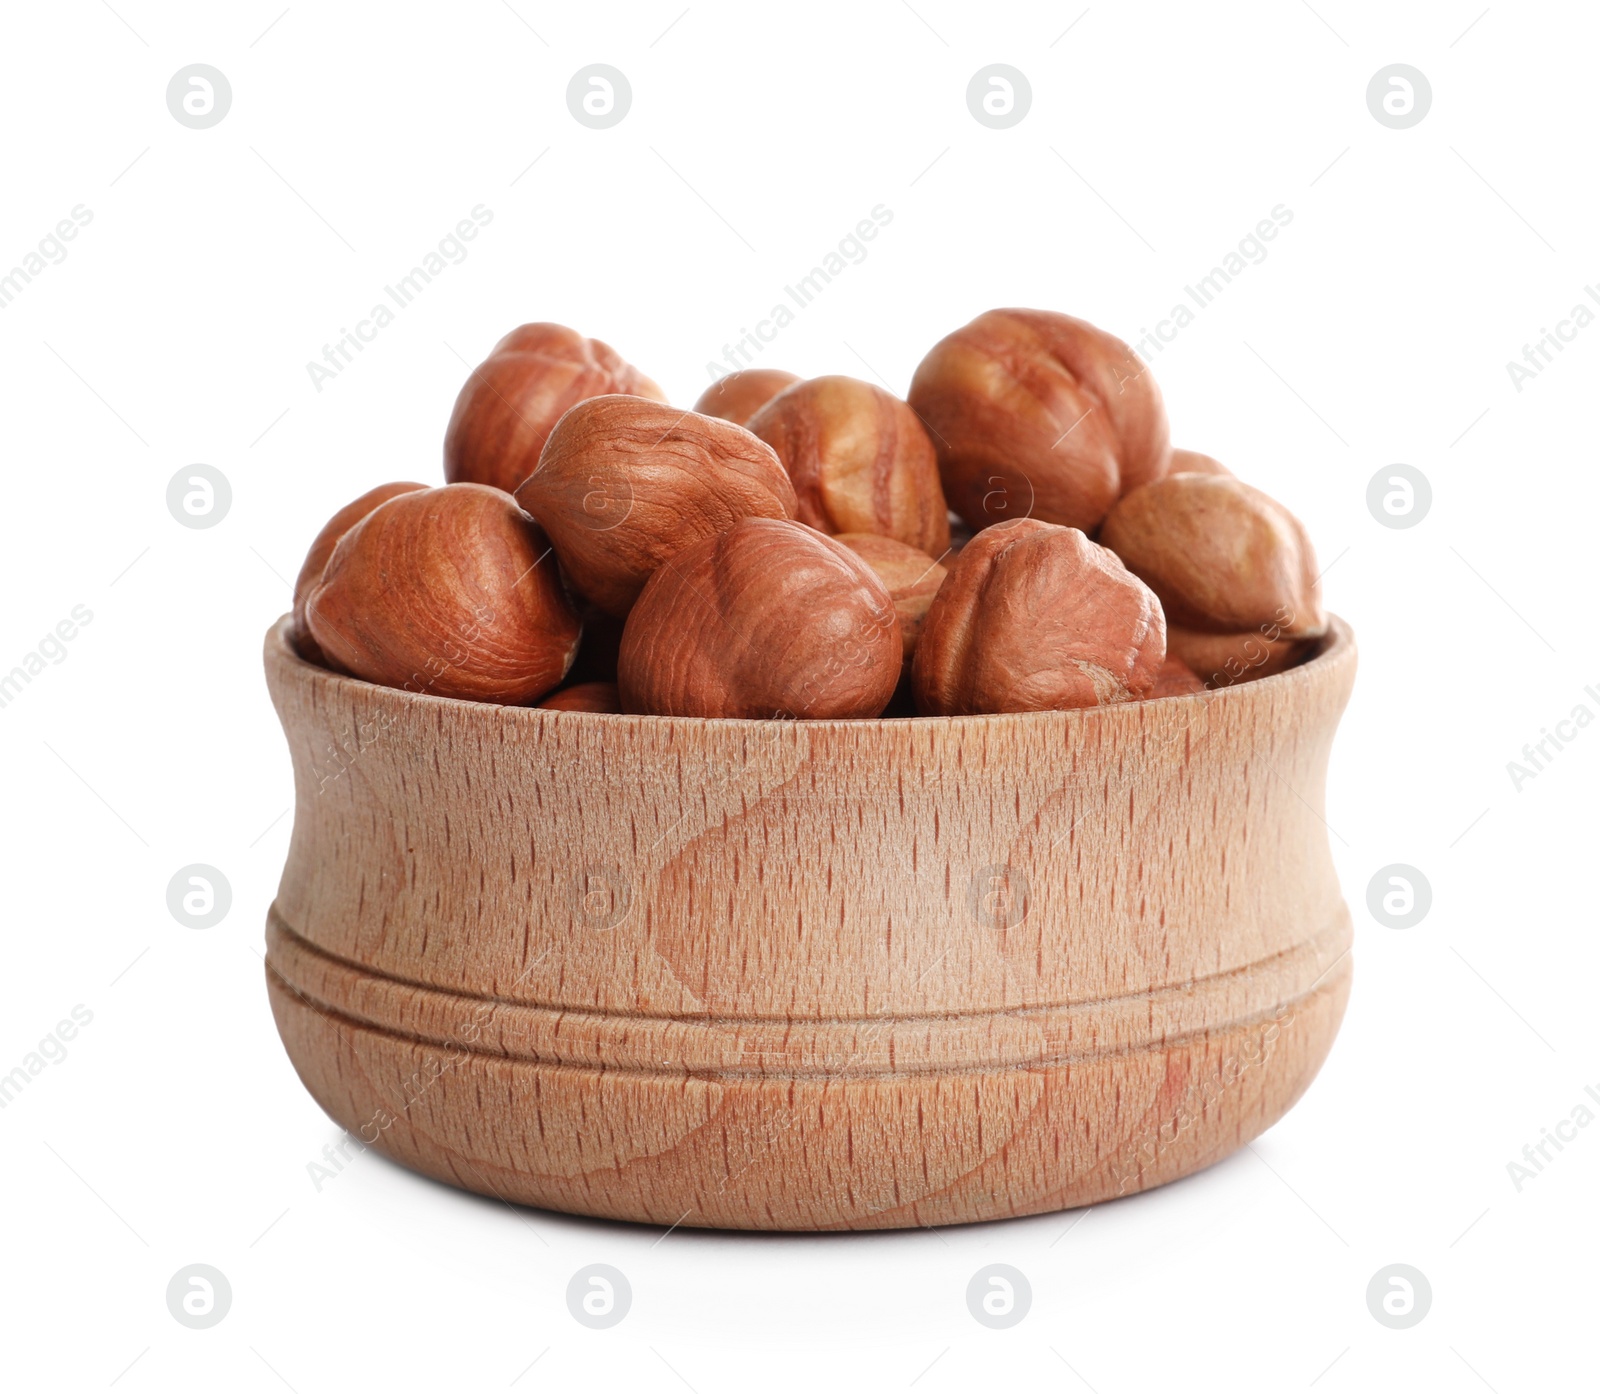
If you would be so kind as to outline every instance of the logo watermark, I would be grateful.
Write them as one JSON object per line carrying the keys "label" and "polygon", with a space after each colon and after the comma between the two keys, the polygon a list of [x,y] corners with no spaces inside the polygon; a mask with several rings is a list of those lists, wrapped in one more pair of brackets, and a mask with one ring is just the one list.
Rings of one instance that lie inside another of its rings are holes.
{"label": "logo watermark", "polygon": [[468,258],[468,245],[493,221],[494,212],[481,202],[414,265],[410,271],[382,289],[387,300],[376,303],[366,316],[358,320],[353,329],[341,327],[338,338],[331,344],[324,344],[321,361],[309,360],[305,366],[312,385],[318,393],[354,362],[356,357],[398,318],[399,313],[410,307],[427,287],[453,265],[459,265]]}
{"label": "logo watermark", "polygon": [[592,129],[605,129],[615,126],[625,118],[631,107],[631,85],[625,75],[616,68],[603,64],[593,64],[579,70],[570,78],[566,91],[566,102],[570,113],[577,122]]}
{"label": "logo watermark", "polygon": [[1425,118],[1431,106],[1431,83],[1421,71],[1408,64],[1389,64],[1375,73],[1370,80],[1366,90],[1366,103],[1373,117],[1381,124],[1392,129],[1405,129],[1415,126]]}
{"label": "logo watermark", "polygon": [[1378,869],[1369,882],[1366,895],[1369,912],[1378,923],[1393,929],[1412,929],[1425,918],[1431,906],[1431,884],[1421,870],[1406,864],[1391,864]]}
{"label": "logo watermark", "polygon": [[1004,929],[1014,927],[1026,920],[1030,907],[1029,881],[1024,871],[1010,866],[992,865],[976,871],[969,882],[968,895],[969,916],[983,928]]}
{"label": "logo watermark", "polygon": [[604,1264],[591,1264],[574,1273],[567,1286],[566,1299],[569,1312],[577,1322],[592,1329],[606,1329],[617,1325],[626,1317],[631,1307],[631,1286],[625,1275],[614,1267]]}
{"label": "logo watermark", "polygon": [[575,919],[585,927],[594,930],[610,930],[626,920],[632,904],[632,881],[616,866],[590,866],[584,868],[572,881],[571,904]]}
{"label": "logo watermark", "polygon": [[782,288],[792,305],[779,301],[752,329],[742,326],[739,338],[731,344],[724,344],[722,361],[707,361],[708,376],[713,381],[753,365],[757,356],[786,328],[836,279],[852,265],[858,265],[868,257],[868,246],[894,219],[893,210],[880,203],[815,264],[808,273]]}
{"label": "logo watermark", "polygon": [[[322,1150],[321,1161],[313,1160],[306,1164],[307,1173],[315,1192],[320,1193],[326,1184],[339,1175],[395,1120],[386,1110],[381,1109],[359,1129],[363,1136],[359,1138],[347,1131],[341,1133],[337,1142],[325,1144]],[[366,1136],[370,1129],[372,1135],[369,1141]]]}
{"label": "logo watermark", "polygon": [[[1531,344],[1524,344],[1521,363],[1508,359],[1506,367],[1511,383],[1518,393],[1522,392],[1526,383],[1533,381],[1553,363],[1556,355],[1564,352],[1567,345],[1573,343],[1579,333],[1596,321],[1596,311],[1579,300],[1567,316],[1557,321],[1554,330],[1541,326],[1540,337]],[[1600,307],[1600,283],[1584,285],[1582,292]]]}
{"label": "logo watermark", "polygon": [[179,924],[192,929],[208,929],[216,926],[225,918],[231,906],[231,886],[224,874],[208,864],[190,864],[179,869],[168,883],[166,898],[170,913]]}
{"label": "logo watermark", "polygon": [[1293,210],[1280,202],[1272,208],[1268,217],[1263,218],[1205,275],[1182,288],[1187,301],[1179,300],[1164,318],[1157,321],[1154,329],[1140,327],[1140,339],[1132,347],[1149,364],[1208,308],[1213,304],[1224,289],[1251,266],[1260,264],[1268,258],[1269,244],[1294,220]]}
{"label": "logo watermark", "polygon": [[1031,84],[1025,75],[1014,67],[1004,64],[992,64],[978,70],[969,81],[966,91],[966,104],[973,118],[982,125],[991,129],[1007,129],[1020,123],[1027,115],[1031,107]]}
{"label": "logo watermark", "polygon": [[166,1288],[166,1303],[171,1314],[180,1324],[192,1329],[207,1329],[220,1323],[228,1314],[232,1301],[231,1285],[225,1275],[213,1266],[205,1264],[190,1264],[174,1273]]}
{"label": "logo watermark", "polygon": [[1558,1120],[1551,1127],[1541,1127],[1539,1139],[1522,1147],[1522,1161],[1512,1160],[1506,1164],[1507,1172],[1516,1192],[1520,1194],[1525,1184],[1537,1178],[1554,1159],[1551,1149],[1559,1156],[1567,1144],[1577,1141],[1581,1130],[1594,1122],[1596,1114],[1590,1103],[1600,1108],[1600,1088],[1588,1083],[1585,1087],[1586,1100],[1581,1100],[1569,1110],[1568,1116]]}
{"label": "logo watermark", "polygon": [[231,485],[221,470],[206,464],[194,464],[179,469],[169,481],[166,493],[167,510],[178,524],[190,529],[205,530],[220,524],[231,510]]}
{"label": "logo watermark", "polygon": [[60,1065],[67,1057],[69,1043],[75,1040],[80,1030],[94,1020],[94,1012],[81,1003],[72,1007],[69,1016],[58,1021],[53,1029],[40,1040],[35,1049],[26,1053],[19,1064],[0,1076],[0,1110],[11,1105],[29,1085],[52,1065]]}
{"label": "logo watermark", "polygon": [[966,1289],[967,1306],[973,1318],[981,1324],[992,1329],[1006,1329],[1019,1324],[1027,1315],[1031,1307],[1031,1284],[1020,1270],[1005,1264],[991,1264],[974,1273]]}
{"label": "logo watermark", "polygon": [[11,705],[28,685],[45,671],[47,665],[58,666],[66,660],[69,652],[65,645],[77,638],[82,628],[91,623],[95,615],[83,603],[74,606],[67,617],[57,623],[52,630],[44,635],[33,650],[29,652],[8,672],[0,673],[0,709]]}
{"label": "logo watermark", "polygon": [[[1525,744],[1522,749],[1522,761],[1508,761],[1506,768],[1515,792],[1521,793],[1524,785],[1546,770],[1551,762],[1595,719],[1594,711],[1585,702],[1578,702],[1567,716],[1555,722],[1553,731],[1550,727],[1541,727],[1541,737],[1538,741]],[[1600,689],[1588,684],[1584,689],[1585,696],[1600,706]]]}
{"label": "logo watermark", "polygon": [[1431,1306],[1431,1285],[1423,1273],[1409,1264],[1389,1264],[1374,1274],[1370,1280],[1366,1292],[1367,1305],[1373,1317],[1381,1324],[1392,1329],[1405,1329],[1415,1326],[1425,1318]]}
{"label": "logo watermark", "polygon": [[231,109],[231,85],[225,75],[208,64],[191,64],[177,71],[169,81],[166,91],[166,104],[173,118],[182,125],[191,129],[207,129],[221,122]]}
{"label": "logo watermark", "polygon": [[26,286],[51,266],[58,265],[67,258],[68,250],[66,244],[76,239],[79,231],[93,221],[94,212],[81,202],[70,210],[70,216],[59,220],[52,230],[39,240],[34,250],[30,250],[7,272],[0,276],[0,309],[8,308]]}
{"label": "logo watermark", "polygon": [[1396,463],[1378,470],[1368,482],[1366,500],[1369,513],[1380,525],[1393,530],[1405,530],[1420,524],[1431,509],[1432,495],[1430,483],[1422,471],[1408,464]]}

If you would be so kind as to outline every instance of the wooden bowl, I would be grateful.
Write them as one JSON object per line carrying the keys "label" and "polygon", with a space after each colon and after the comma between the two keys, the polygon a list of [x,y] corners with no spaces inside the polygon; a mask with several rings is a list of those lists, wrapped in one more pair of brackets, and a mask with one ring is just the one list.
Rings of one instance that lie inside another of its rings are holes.
{"label": "wooden bowl", "polygon": [[1348,996],[1351,931],[1322,822],[1326,760],[1357,662],[1349,628],[1340,621],[1304,667],[1227,690],[1071,712],[947,719],[806,723],[630,717],[481,705],[381,688],[308,665],[290,650],[282,621],[266,637],[266,676],[293,755],[297,809],[286,869],[268,920],[267,982],[282,1040],[307,1089],[335,1121],[406,1166],[474,1191],[552,1209],[659,1224],[790,1230],[934,1226],[1076,1207],[1163,1183],[1220,1160],[1278,1119],[1309,1085],[1331,1045]]}

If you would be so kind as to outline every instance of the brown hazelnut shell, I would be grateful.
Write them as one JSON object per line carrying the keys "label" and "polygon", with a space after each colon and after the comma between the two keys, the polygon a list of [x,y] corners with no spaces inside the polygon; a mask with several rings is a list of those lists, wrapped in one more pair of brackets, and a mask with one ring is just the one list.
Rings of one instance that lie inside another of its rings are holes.
{"label": "brown hazelnut shell", "polygon": [[888,589],[900,622],[904,658],[909,664],[927,612],[947,573],[946,567],[925,552],[892,538],[868,533],[837,534],[836,540],[867,561]]}
{"label": "brown hazelnut shell", "polygon": [[305,609],[307,597],[320,580],[327,561],[341,538],[368,514],[391,498],[429,487],[420,483],[396,482],[382,485],[370,490],[337,511],[317,535],[308,551],[293,588],[293,605],[289,637],[297,652],[310,662],[325,664],[325,659],[306,623]]}
{"label": "brown hazelnut shell", "polygon": [[688,544],[723,531],[742,517],[791,518],[795,509],[795,493],[780,462],[769,447],[736,424],[631,396],[607,395],[582,402],[567,412],[550,436],[537,467],[517,491],[517,500],[547,531],[574,589],[608,614],[624,617],[656,568]]}
{"label": "brown hazelnut shell", "polygon": [[1111,553],[1076,530],[1033,519],[1019,519],[980,530],[954,561],[927,614],[912,664],[912,686],[918,710],[925,715],[956,715],[1074,708],[1112,703],[1148,695],[1165,654],[1165,623],[1156,596]]}
{"label": "brown hazelnut shell", "polygon": [[536,704],[540,709],[599,713],[621,713],[617,684],[611,682],[595,681],[575,684],[565,687],[545,698]]}
{"label": "brown hazelnut shell", "polygon": [[619,660],[619,690],[625,712],[715,718],[865,718],[880,715],[894,691],[902,664],[899,622],[888,590],[865,560],[833,539],[794,521],[747,517],[727,531],[692,544],[661,566],[648,582],[626,622]]}
{"label": "brown hazelnut shell", "polygon": [[[1157,671],[1153,688],[1149,696],[1156,698],[1189,694],[1205,690],[1205,683],[1187,664],[1169,652]],[[1172,642],[1172,629],[1168,628],[1168,644],[1170,649]]]}
{"label": "brown hazelnut shell", "polygon": [[742,425],[773,397],[801,380],[798,375],[778,369],[747,369],[730,373],[711,384],[694,404],[694,410],[701,414],[731,421]]}
{"label": "brown hazelnut shell", "polygon": [[1233,477],[1190,473],[1171,475],[1129,493],[1111,510],[1099,538],[1158,594],[1170,625],[1213,633],[1234,633],[1275,627],[1274,638],[1311,638],[1327,631],[1315,553],[1300,521],[1269,496]]}
{"label": "brown hazelnut shell", "polygon": [[529,703],[557,686],[568,670],[579,639],[580,623],[560,584],[555,557],[543,533],[507,493],[480,484],[456,484],[393,497],[354,525],[337,544],[306,604],[311,634],[334,668],[372,682],[432,695],[511,704]]}
{"label": "brown hazelnut shell", "polygon": [[1170,625],[1168,629],[1168,652],[1182,660],[1208,688],[1219,689],[1273,675],[1291,668],[1308,656],[1315,645],[1315,640],[1274,637],[1270,625],[1265,633],[1257,631],[1231,634],[1213,634]]}
{"label": "brown hazelnut shell", "polygon": [[444,439],[444,471],[447,482],[477,482],[512,492],[535,468],[546,440],[560,417],[577,402],[596,395],[625,393],[665,402],[665,393],[651,380],[622,359],[609,345],[557,324],[536,323],[520,326],[502,338],[481,365],[474,369],[458,395]]}
{"label": "brown hazelnut shell", "polygon": [[1170,446],[1166,410],[1150,369],[1123,341],[1081,320],[1047,311],[1004,309],[987,312],[936,344],[917,368],[907,399],[934,439],[947,501],[976,529],[1010,519],[1029,517],[1093,532],[1120,495],[1163,474]]}
{"label": "brown hazelnut shell", "polygon": [[747,423],[749,429],[774,449],[795,484],[799,521],[830,534],[866,532],[889,536],[936,556],[949,546],[948,514],[933,443],[910,406],[877,386],[844,376],[824,376],[795,384],[768,401]]}

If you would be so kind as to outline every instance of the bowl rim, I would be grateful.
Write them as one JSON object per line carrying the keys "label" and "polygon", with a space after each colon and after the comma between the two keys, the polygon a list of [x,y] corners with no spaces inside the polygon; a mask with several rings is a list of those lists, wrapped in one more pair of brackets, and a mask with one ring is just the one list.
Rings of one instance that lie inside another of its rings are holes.
{"label": "bowl rim", "polygon": [[722,731],[803,728],[809,732],[860,732],[878,729],[979,731],[1019,725],[1041,727],[1067,720],[1081,720],[1106,714],[1150,709],[1175,710],[1174,704],[1209,706],[1217,702],[1246,700],[1241,693],[1263,699],[1288,687],[1319,679],[1334,666],[1352,661],[1357,650],[1353,629],[1341,616],[1329,612],[1327,632],[1310,641],[1318,646],[1308,659],[1277,673],[1222,688],[1080,708],[948,716],[907,716],[864,718],[712,718],[576,711],[451,697],[384,685],[335,671],[305,659],[289,639],[294,616],[286,611],[266,632],[264,646],[269,673],[273,663],[306,670],[314,681],[368,694],[368,700],[389,701],[423,710],[463,708],[501,712],[505,719],[518,721],[555,719],[599,723],[635,723],[634,729]]}

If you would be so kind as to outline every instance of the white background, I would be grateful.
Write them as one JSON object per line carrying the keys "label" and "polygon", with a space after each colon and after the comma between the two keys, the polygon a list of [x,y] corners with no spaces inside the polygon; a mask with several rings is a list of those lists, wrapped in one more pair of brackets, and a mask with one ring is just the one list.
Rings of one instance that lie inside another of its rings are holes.
{"label": "white background", "polygon": [[[94,619],[1,714],[7,958],[0,988],[0,1073],[19,1063],[79,1003],[94,1020],[0,1115],[5,1217],[0,1374],[12,1388],[319,1391],[339,1388],[968,1389],[993,1379],[1071,1390],[1550,1389],[1591,1381],[1598,1126],[1587,1129],[1518,1193],[1506,1165],[1598,1087],[1593,792],[1600,731],[1591,727],[1518,792],[1505,766],[1600,684],[1594,636],[1596,325],[1518,393],[1505,366],[1599,282],[1594,11],[1583,4],[1361,3],[962,5],[952,0],[795,5],[466,3],[424,7],[70,1],[8,9],[2,270],[82,203],[94,221],[0,313],[5,438],[2,671],[81,603]],[[879,376],[898,392],[935,339],[996,304],[1065,309],[1134,340],[1279,203],[1293,222],[1155,362],[1179,443],[1212,452],[1299,512],[1319,546],[1330,604],[1356,626],[1363,664],[1329,774],[1329,837],[1357,925],[1355,992],[1333,1055],[1303,1103],[1246,1151],[1188,1181],[1076,1215],[882,1236],[746,1237],[603,1224],[501,1206],[418,1179],[368,1152],[317,1190],[307,1169],[340,1134],[301,1088],[277,1041],[262,984],[261,931],[289,838],[290,768],[260,672],[259,644],[317,527],[334,508],[380,480],[438,481],[443,425],[467,368],[517,322],[550,318],[604,338],[687,405],[729,343],[879,203],[894,220],[761,359],[798,372]],[[319,394],[304,366],[480,202],[494,220],[455,264]],[[611,1331],[585,1330],[566,1311],[568,1277],[595,1261],[629,1275],[633,1310]],[[996,1332],[968,1316],[966,1281],[991,1261],[1021,1268],[1034,1290],[1028,1319]],[[167,1314],[167,1279],[193,1261],[228,1275],[233,1308],[213,1330],[189,1331]],[[1435,898],[1420,926],[1391,931],[1366,912],[1367,881],[1393,861],[1422,869]],[[601,61],[628,75],[634,104],[612,130],[580,127],[563,95],[573,72]],[[1394,1332],[1368,1314],[1367,1280],[1394,1261],[1421,1268],[1434,1290],[1426,1320]],[[233,908],[213,930],[185,929],[166,910],[168,879],[195,861],[226,873]],[[219,527],[186,530],[166,510],[167,480],[198,461],[227,475],[234,502]],[[1386,529],[1366,509],[1368,479],[1396,461],[1424,471],[1435,502],[1416,528]],[[1025,72],[1034,100],[1020,125],[986,130],[966,109],[968,78],[994,61]],[[1367,110],[1368,78],[1397,61],[1428,75],[1433,107],[1413,129],[1386,129]],[[233,106],[210,130],[180,126],[164,103],[169,77],[199,61],[228,76]]]}

